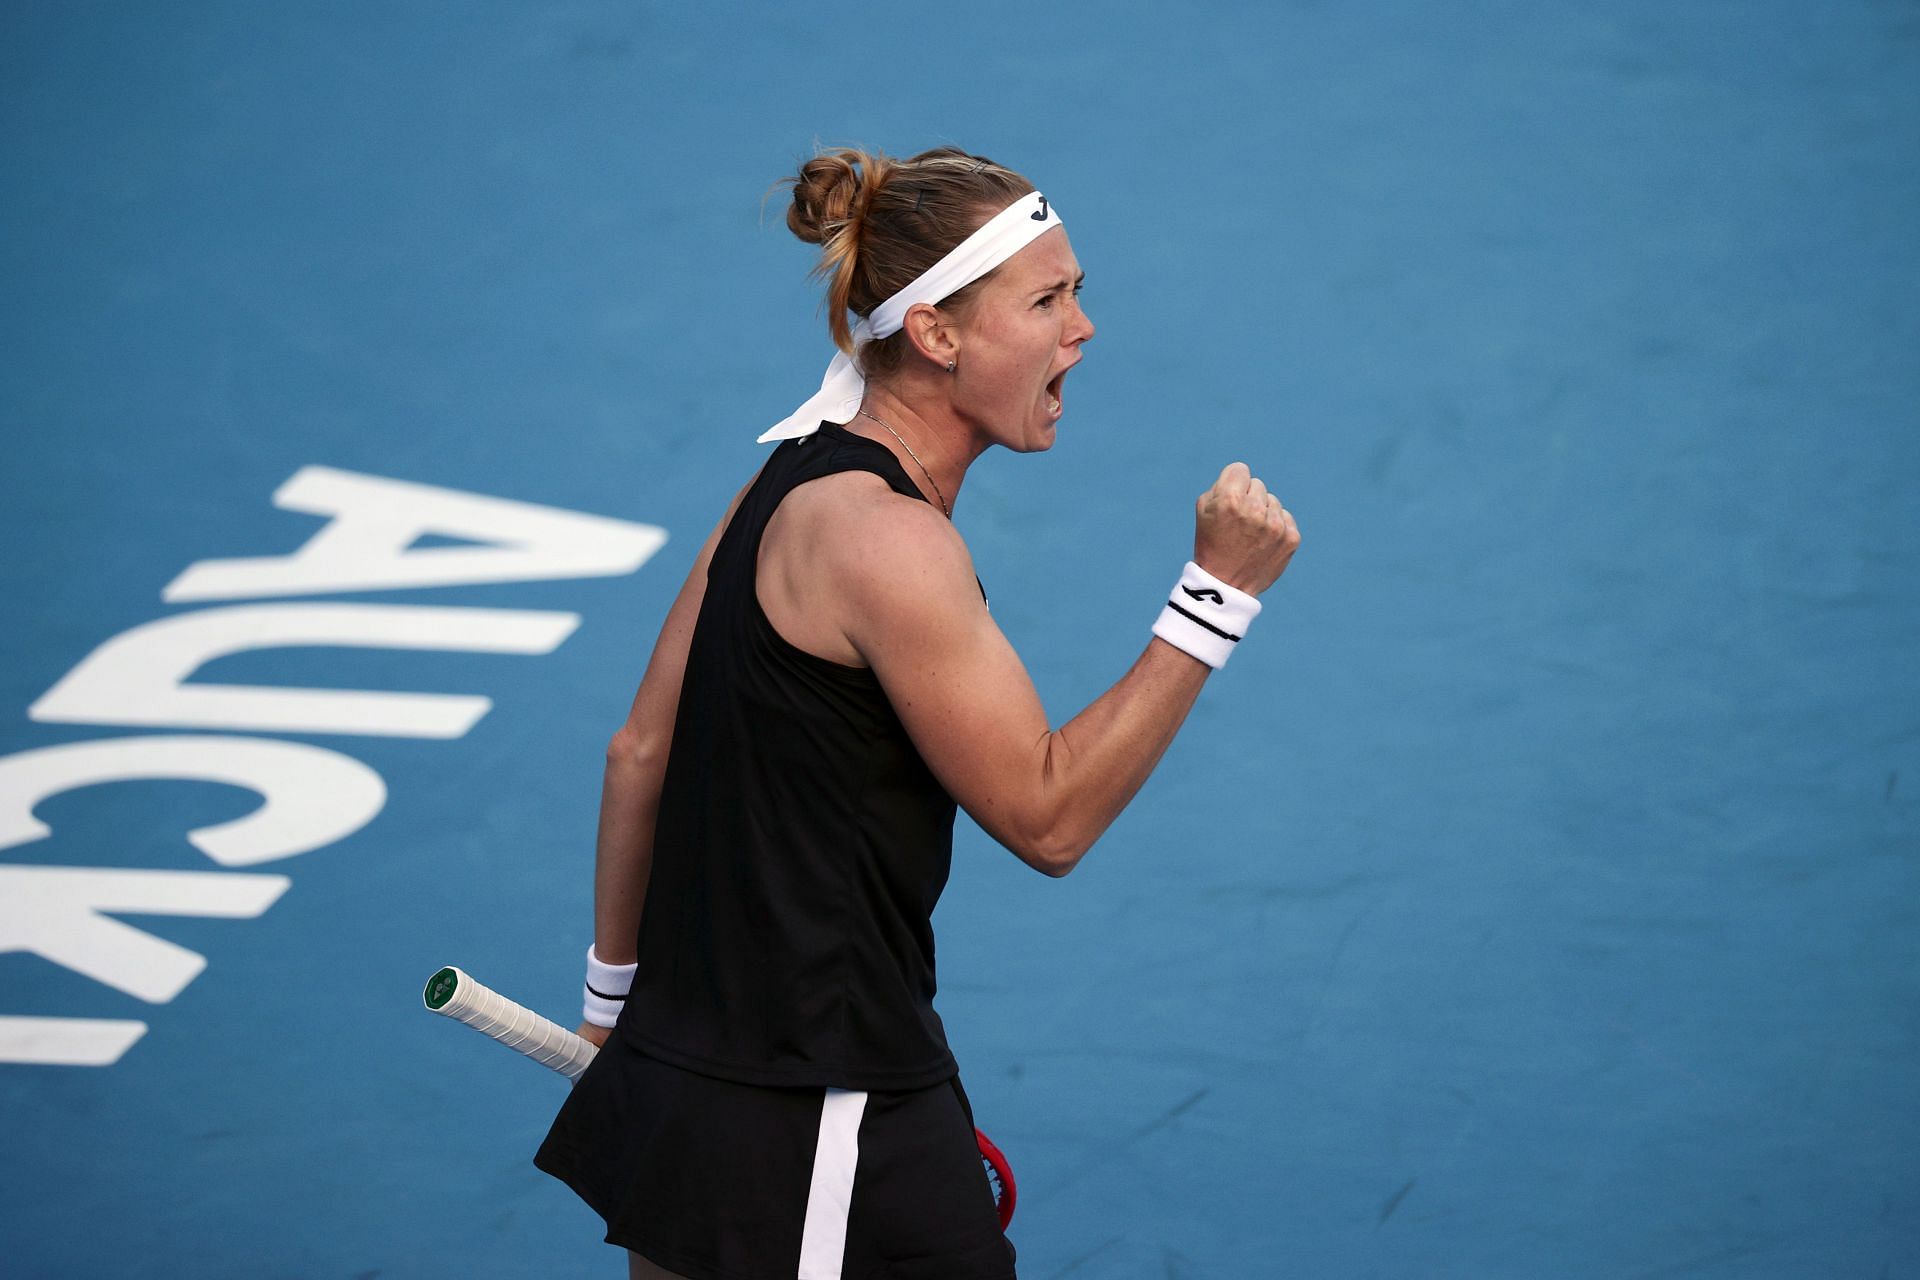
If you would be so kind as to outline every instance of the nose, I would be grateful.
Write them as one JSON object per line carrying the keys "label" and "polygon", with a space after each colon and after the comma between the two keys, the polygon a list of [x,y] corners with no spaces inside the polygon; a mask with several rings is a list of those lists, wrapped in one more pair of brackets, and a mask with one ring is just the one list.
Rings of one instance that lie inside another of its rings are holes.
{"label": "nose", "polygon": [[1092,338],[1096,330],[1076,296],[1073,300],[1074,310],[1074,322],[1068,326],[1066,342],[1070,345],[1079,345]]}

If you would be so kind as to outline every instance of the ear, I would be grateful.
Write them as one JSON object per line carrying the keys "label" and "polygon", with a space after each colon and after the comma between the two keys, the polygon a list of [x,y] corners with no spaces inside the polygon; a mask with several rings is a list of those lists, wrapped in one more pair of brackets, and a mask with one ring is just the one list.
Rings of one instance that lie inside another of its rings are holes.
{"label": "ear", "polygon": [[904,331],[917,354],[936,366],[944,368],[959,356],[959,343],[952,320],[931,304],[919,303],[910,308],[904,318]]}

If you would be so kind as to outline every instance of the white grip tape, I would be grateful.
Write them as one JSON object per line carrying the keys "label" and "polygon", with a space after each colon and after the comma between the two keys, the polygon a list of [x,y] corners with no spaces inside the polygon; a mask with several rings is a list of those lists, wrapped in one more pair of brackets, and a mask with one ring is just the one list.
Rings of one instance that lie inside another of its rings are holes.
{"label": "white grip tape", "polygon": [[571,1079],[577,1079],[598,1051],[591,1043],[530,1010],[503,997],[456,968],[449,967],[436,976],[436,983],[450,971],[456,981],[452,996],[437,1006],[429,996],[426,1007],[471,1027]]}
{"label": "white grip tape", "polygon": [[1154,635],[1213,668],[1222,667],[1262,607],[1257,598],[1213,576],[1196,563],[1188,561],[1153,629]]}

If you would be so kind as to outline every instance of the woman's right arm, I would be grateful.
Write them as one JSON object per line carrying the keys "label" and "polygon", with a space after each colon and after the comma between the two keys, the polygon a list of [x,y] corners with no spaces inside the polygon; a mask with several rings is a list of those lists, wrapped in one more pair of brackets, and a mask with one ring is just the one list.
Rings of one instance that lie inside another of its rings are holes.
{"label": "woman's right arm", "polygon": [[[607,749],[597,835],[594,887],[594,951],[603,962],[616,965],[634,963],[636,939],[651,871],[653,837],[688,653],[702,603],[713,550],[745,493],[743,487],[707,539],[667,615],[625,723],[614,733]],[[583,1023],[578,1033],[598,1046],[605,1043],[610,1029]]]}
{"label": "woman's right arm", "polygon": [[[1035,868],[1051,875],[1066,875],[1113,821],[1152,771],[1190,710],[1211,667],[1156,636],[1122,679],[1062,728],[1052,729],[1025,668],[984,607],[964,545],[949,523],[925,503],[895,502],[856,509],[828,565],[823,589],[834,593],[849,641],[870,664],[923,758],[948,792],[987,832]],[[1197,504],[1194,560],[1228,584],[1256,596],[1280,577],[1301,541],[1293,518],[1242,463],[1229,466]]]}

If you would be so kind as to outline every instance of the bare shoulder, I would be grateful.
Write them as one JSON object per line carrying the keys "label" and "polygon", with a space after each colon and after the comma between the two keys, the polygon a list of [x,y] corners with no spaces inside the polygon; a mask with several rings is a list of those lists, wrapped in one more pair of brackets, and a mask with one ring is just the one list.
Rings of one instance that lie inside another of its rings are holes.
{"label": "bare shoulder", "polygon": [[964,542],[950,521],[929,503],[897,493],[880,477],[868,472],[849,471],[825,477],[796,488],[782,504],[778,518],[785,517],[786,530],[813,563],[856,594],[885,589],[888,584],[926,581],[958,574],[971,582],[971,559]]}
{"label": "bare shoulder", "polygon": [[877,670],[897,708],[918,696],[902,680],[906,673],[953,667],[947,646],[991,629],[966,543],[945,515],[926,502],[891,493],[850,513],[836,544],[833,559],[837,595],[845,604],[845,636],[865,664]]}
{"label": "bare shoulder", "polygon": [[876,632],[883,636],[936,624],[915,613],[962,597],[956,584],[973,585],[971,562],[961,538],[944,516],[926,503],[895,492],[880,476],[853,470],[810,481],[787,494],[770,520],[759,558],[756,586],[765,615],[789,642],[818,657],[850,666],[871,666]]}

